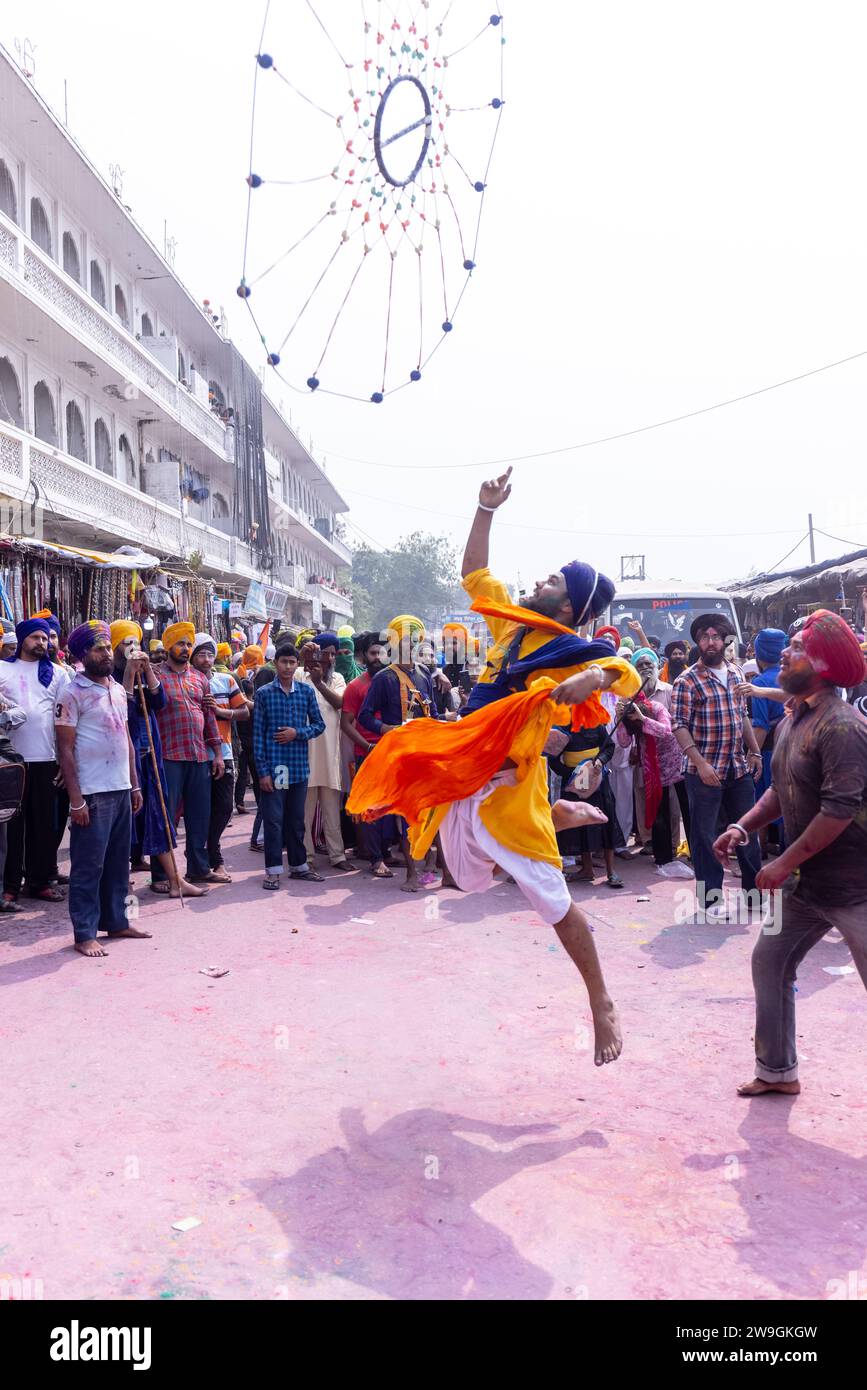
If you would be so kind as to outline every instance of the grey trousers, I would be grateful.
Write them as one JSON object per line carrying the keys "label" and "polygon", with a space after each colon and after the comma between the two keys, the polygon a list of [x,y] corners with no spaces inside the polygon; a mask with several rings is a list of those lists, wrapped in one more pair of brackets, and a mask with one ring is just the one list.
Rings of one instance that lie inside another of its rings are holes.
{"label": "grey trousers", "polygon": [[839,907],[831,903],[822,908],[805,904],[789,890],[784,890],[775,915],[779,931],[761,931],[752,954],[752,973],[756,999],[756,1077],[767,1082],[798,1080],[795,1013],[795,985],[798,965],[817,942],[831,930],[837,928],[851,951],[852,960],[867,987],[867,901],[853,906]]}

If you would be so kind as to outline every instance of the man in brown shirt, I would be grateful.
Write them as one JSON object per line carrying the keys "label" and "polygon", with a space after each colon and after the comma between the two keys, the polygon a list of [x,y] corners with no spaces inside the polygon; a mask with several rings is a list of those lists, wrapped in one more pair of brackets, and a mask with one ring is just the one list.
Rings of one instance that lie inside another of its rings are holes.
{"label": "man in brown shirt", "polygon": [[756,882],[763,893],[785,887],[772,922],[763,927],[753,952],[752,967],[756,1001],[756,1079],[738,1088],[740,1095],[749,1097],[770,1092],[799,1093],[795,1022],[795,979],[800,960],[834,926],[844,937],[863,982],[867,985],[867,720],[837,695],[835,687],[850,687],[864,678],[864,656],[852,631],[838,615],[819,609],[792,638],[782,654],[779,684],[790,696],[786,716],[777,727],[771,770],[772,785],[756,806],[715,840],[714,851],[723,862],[751,834],[782,815],[788,848],[761,870]]}

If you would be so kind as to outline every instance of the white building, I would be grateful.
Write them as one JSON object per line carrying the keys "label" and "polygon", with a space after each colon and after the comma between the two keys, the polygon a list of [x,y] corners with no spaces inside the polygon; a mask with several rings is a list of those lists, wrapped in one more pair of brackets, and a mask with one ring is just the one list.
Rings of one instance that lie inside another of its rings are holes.
{"label": "white building", "polygon": [[338,519],[349,507],[263,390],[259,379],[228,339],[224,316],[197,302],[7,53],[0,46],[0,494],[36,503],[45,538],[107,551],[128,543],[168,561],[185,561],[227,597],[243,598],[252,578],[264,582],[269,615],[298,625],[344,623],[351,617],[351,599],[337,588],[336,573],[351,563]]}

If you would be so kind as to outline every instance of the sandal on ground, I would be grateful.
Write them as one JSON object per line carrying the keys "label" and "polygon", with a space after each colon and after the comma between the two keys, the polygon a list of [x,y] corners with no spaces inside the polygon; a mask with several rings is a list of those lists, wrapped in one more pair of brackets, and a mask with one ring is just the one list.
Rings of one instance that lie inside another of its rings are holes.
{"label": "sandal on ground", "polygon": [[264,890],[273,891],[279,890],[280,886],[280,881],[279,877],[267,876],[261,885]]}
{"label": "sandal on ground", "polygon": [[290,873],[290,879],[298,881],[324,882],[323,876],[313,869],[309,869],[305,871],[294,871]]}
{"label": "sandal on ground", "polygon": [[595,878],[594,873],[588,873],[582,870],[570,871],[564,874],[565,881],[568,883],[582,882],[593,883]]}
{"label": "sandal on ground", "polygon": [[249,845],[249,849],[254,852],[264,853],[264,843],[260,845],[252,842]]}
{"label": "sandal on ground", "polygon": [[331,865],[332,869],[342,872],[354,872],[356,868],[345,859]]}
{"label": "sandal on ground", "polygon": [[42,901],[51,902],[61,902],[65,901],[65,894],[59,890],[50,886],[38,889],[26,889],[27,897]]}
{"label": "sandal on ground", "polygon": [[393,879],[395,875],[391,870],[384,866],[378,869],[371,868],[370,872],[373,877],[379,879]]}
{"label": "sandal on ground", "polygon": [[618,874],[612,873],[607,876],[607,884],[610,888],[617,889],[623,888],[623,880]]}
{"label": "sandal on ground", "polygon": [[8,898],[4,897],[0,902],[0,913],[19,913],[24,909],[12,898]]}
{"label": "sandal on ground", "polygon": [[162,896],[169,896],[171,890],[169,882],[161,880],[162,881],[152,881],[148,886],[150,891],[155,894]]}

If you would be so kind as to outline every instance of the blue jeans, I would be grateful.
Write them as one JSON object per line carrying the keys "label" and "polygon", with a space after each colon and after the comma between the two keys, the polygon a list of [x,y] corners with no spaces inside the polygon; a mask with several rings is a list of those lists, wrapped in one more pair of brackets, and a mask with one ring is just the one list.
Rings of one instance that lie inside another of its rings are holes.
{"label": "blue jeans", "polygon": [[131,799],[129,790],[89,794],[85,798],[89,811],[89,824],[83,827],[72,822],[70,834],[70,880],[68,902],[76,943],[95,940],[100,929],[113,935],[127,929],[126,904],[129,888],[129,863],[131,820]]}
{"label": "blue jeans", "polygon": [[265,861],[266,873],[277,876],[282,873],[283,851],[285,846],[290,871],[307,871],[307,857],[304,843],[305,829],[305,806],[307,786],[306,780],[269,793],[260,788],[260,799],[259,806],[263,816]]}
{"label": "blue jeans", "polygon": [[[710,906],[722,900],[723,866],[713,853],[712,846],[719,833],[720,811],[726,824],[739,822],[755,803],[755,786],[751,775],[736,777],[730,772],[718,788],[704,785],[697,773],[688,772],[685,778],[689,800],[690,822],[690,847],[696,879],[697,898],[700,907]],[[761,851],[757,835],[753,834],[745,846],[738,846],[736,851],[742,877],[742,887],[747,893],[755,888],[755,879],[762,866]]]}
{"label": "blue jeans", "polygon": [[[211,783],[210,764],[206,762],[177,761],[164,759],[164,768],[168,790],[168,810],[171,821],[176,824],[182,803],[185,829],[186,878],[207,878],[211,871],[207,850],[207,844],[211,813]],[[152,862],[152,881],[164,881],[167,876],[157,861]]]}

